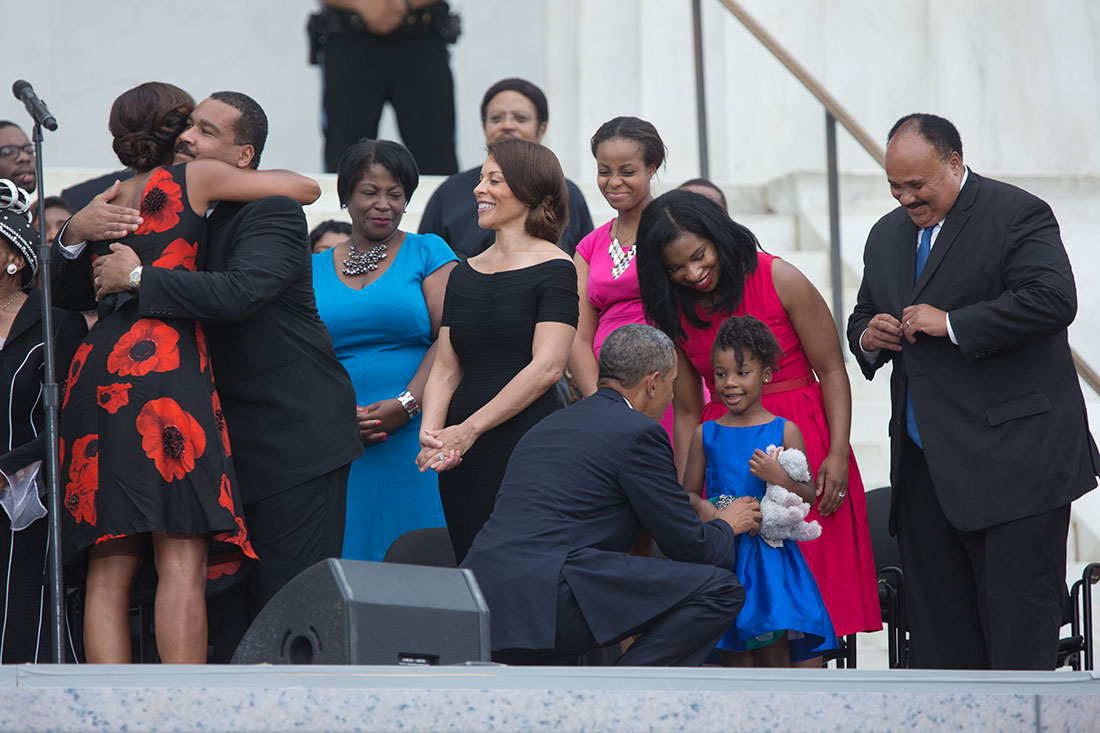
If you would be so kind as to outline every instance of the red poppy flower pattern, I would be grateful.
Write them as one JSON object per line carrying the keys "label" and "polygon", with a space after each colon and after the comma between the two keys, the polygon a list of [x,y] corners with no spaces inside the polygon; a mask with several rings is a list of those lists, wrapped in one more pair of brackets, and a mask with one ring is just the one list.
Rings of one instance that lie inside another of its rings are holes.
{"label": "red poppy flower pattern", "polygon": [[100,537],[95,540],[94,544],[97,545],[110,540],[122,538],[126,537],[129,535],[121,534],[108,534]]}
{"label": "red poppy flower pattern", "polygon": [[212,404],[215,420],[226,457],[231,456],[231,446],[224,416],[217,391],[212,392]]}
{"label": "red poppy flower pattern", "polygon": [[73,387],[78,379],[82,369],[92,348],[92,344],[83,343],[77,349],[70,364],[68,375],[66,379],[64,397],[62,401],[62,410],[66,406]]}
{"label": "red poppy flower pattern", "polygon": [[132,386],[132,383],[114,383],[116,384],[97,386],[97,403],[109,413],[114,414],[129,402],[129,391]]}
{"label": "red poppy flower pattern", "polygon": [[202,455],[206,444],[206,435],[199,423],[172,398],[162,398],[146,402],[136,419],[136,426],[142,437],[142,447],[147,457],[153,460],[157,469],[166,482],[181,478],[194,468],[196,459]]}
{"label": "red poppy flower pattern", "polygon": [[[259,559],[249,541],[242,517],[235,513],[230,482],[227,476],[223,474],[220,485],[219,504],[231,512],[234,516],[237,526],[236,530],[217,533],[212,537],[215,541],[237,545],[244,555],[254,559]],[[236,572],[240,565],[240,560],[230,560],[222,559],[216,564],[212,560],[208,565],[208,580],[213,580],[225,574]]]}
{"label": "red poppy flower pattern", "polygon": [[211,554],[208,559],[207,572],[207,580],[212,581],[216,580],[226,575],[231,575],[239,570],[242,563],[239,553],[232,553],[220,555]]}
{"label": "red poppy flower pattern", "polygon": [[175,240],[165,248],[161,256],[152,262],[152,266],[168,269],[182,268],[186,270],[195,271],[195,265],[197,244],[190,244],[185,240],[181,238]]}
{"label": "red poppy flower pattern", "polygon": [[206,372],[208,361],[208,354],[207,345],[204,332],[200,324],[196,322],[195,329],[196,344],[199,357],[200,367],[200,372]]}
{"label": "red poppy flower pattern", "polygon": [[117,342],[107,360],[108,371],[123,376],[142,376],[152,372],[164,372],[173,370],[179,367],[180,357],[178,346],[179,334],[172,328],[159,320],[142,318],[138,320]]}
{"label": "red poppy flower pattern", "polygon": [[143,222],[133,233],[136,235],[165,232],[177,224],[184,209],[181,187],[172,178],[171,174],[166,169],[159,169],[154,172],[146,186],[141,203],[140,212]]}
{"label": "red poppy flower pattern", "polygon": [[73,442],[69,475],[64,502],[66,508],[77,522],[86,522],[93,525],[96,523],[96,510],[95,497],[98,486],[98,434],[89,434]]}

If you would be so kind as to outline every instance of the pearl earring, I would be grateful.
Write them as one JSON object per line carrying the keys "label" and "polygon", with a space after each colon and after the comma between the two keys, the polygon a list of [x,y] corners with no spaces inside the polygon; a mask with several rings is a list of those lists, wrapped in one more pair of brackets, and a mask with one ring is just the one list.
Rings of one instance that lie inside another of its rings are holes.
{"label": "pearl earring", "polygon": [[18,267],[13,263],[9,263],[5,269],[8,275],[14,275],[18,272]]}

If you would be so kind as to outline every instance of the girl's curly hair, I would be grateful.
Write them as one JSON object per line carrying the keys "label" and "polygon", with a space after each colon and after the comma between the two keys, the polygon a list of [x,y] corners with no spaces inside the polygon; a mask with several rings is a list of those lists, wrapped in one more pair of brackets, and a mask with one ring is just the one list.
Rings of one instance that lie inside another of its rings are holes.
{"label": "girl's curly hair", "polygon": [[744,364],[744,354],[747,350],[758,359],[765,368],[777,369],[783,353],[774,334],[768,326],[752,315],[730,317],[723,321],[718,330],[712,349],[712,363],[715,355],[721,350],[732,350],[739,365]]}

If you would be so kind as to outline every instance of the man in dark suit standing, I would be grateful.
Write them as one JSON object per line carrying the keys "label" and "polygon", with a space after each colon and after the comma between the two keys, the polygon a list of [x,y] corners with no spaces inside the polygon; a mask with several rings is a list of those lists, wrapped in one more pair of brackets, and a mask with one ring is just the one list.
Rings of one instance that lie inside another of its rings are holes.
{"label": "man in dark suit standing", "polygon": [[[211,635],[216,661],[229,661],[237,642],[260,609],[288,580],[323,558],[340,556],[344,527],[348,465],[362,452],[355,412],[355,396],[350,380],[335,356],[329,334],[319,318],[314,299],[307,228],[302,206],[287,197],[271,197],[245,204],[222,202],[208,216],[207,242],[199,248],[196,272],[142,266],[133,250],[118,244],[114,254],[96,259],[94,271],[100,294],[130,290],[136,292],[141,316],[202,320],[226,422],[252,544],[262,560],[234,597],[234,591],[210,599]],[[236,92],[217,92],[195,107],[189,125],[177,141],[176,162],[213,157],[240,168],[256,168],[267,136],[267,117],[255,100]],[[72,238],[103,239],[133,225],[137,212],[108,204],[109,196],[101,195],[66,226]]]}
{"label": "man in dark suit standing", "polygon": [[885,162],[891,193],[902,205],[878,221],[867,238],[863,279],[848,329],[850,347],[867,379],[891,360],[892,532],[895,528],[901,550],[914,666],[935,668],[1050,669],[1054,667],[1065,593],[1066,547],[1071,502],[1094,487],[1100,462],[1068,344],[1067,328],[1076,315],[1076,286],[1055,218],[1048,204],[1019,188],[977,175],[963,164],[961,140],[953,124],[939,117],[919,113],[902,118],[890,132]]}
{"label": "man in dark suit standing", "polygon": [[[678,482],[667,435],[657,421],[670,403],[676,372],[674,347],[668,337],[647,325],[631,324],[615,330],[602,345],[599,363],[599,390],[589,398],[543,419],[522,438],[511,458],[492,514],[461,566],[473,570],[491,611],[493,659],[510,663],[554,663],[637,634],[641,635],[617,663],[631,665],[701,665],[743,605],[746,593],[731,569],[735,559],[734,534],[759,528],[760,505],[748,496],[719,511],[718,518],[703,524],[691,508],[687,494]],[[627,554],[642,529],[649,532],[672,561]]]}

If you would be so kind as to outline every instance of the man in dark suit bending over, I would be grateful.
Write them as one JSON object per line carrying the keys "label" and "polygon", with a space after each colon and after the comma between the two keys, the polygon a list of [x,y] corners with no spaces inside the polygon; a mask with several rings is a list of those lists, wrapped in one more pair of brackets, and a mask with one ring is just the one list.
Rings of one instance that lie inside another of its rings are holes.
{"label": "man in dark suit bending over", "polygon": [[1048,204],[1021,189],[978,175],[963,164],[961,139],[953,124],[937,116],[921,114],[902,117],[890,132],[885,164],[891,191],[901,206],[878,221],[867,239],[863,280],[848,328],[850,347],[867,379],[891,360],[892,530],[896,528],[902,557],[914,666],[929,668],[1053,669],[1065,592],[1066,546],[1071,501],[1093,488],[1100,463],[1068,344],[1067,329],[1077,310],[1075,283],[1055,218]]}
{"label": "man in dark suit bending over", "polygon": [[[327,557],[339,557],[343,536],[349,463],[361,454],[353,386],[334,354],[331,338],[316,312],[307,228],[302,206],[287,197],[270,197],[247,204],[220,202],[208,216],[207,240],[197,251],[197,272],[145,267],[127,246],[96,260],[94,270],[101,293],[135,291],[141,316],[202,320],[226,423],[251,540],[261,560],[240,590],[212,597],[209,609],[213,661],[228,662],[238,640],[264,604],[298,572]],[[175,163],[213,157],[240,168],[256,168],[267,136],[267,117],[255,100],[236,92],[217,92],[194,107],[190,124],[178,138]],[[110,190],[72,218],[62,235],[64,243],[82,239],[98,240],[123,236],[135,225],[138,212],[109,204]],[[67,260],[84,273],[80,260]]]}
{"label": "man in dark suit bending over", "polygon": [[[618,328],[603,342],[599,362],[599,390],[588,399],[548,416],[526,434],[512,455],[491,517],[476,538],[462,566],[473,570],[491,611],[494,660],[510,663],[554,663],[633,635],[641,635],[617,663],[628,665],[700,665],[744,604],[745,591],[730,569],[735,561],[734,535],[759,528],[759,503],[746,497],[719,511],[718,518],[702,524],[677,480],[668,436],[657,422],[670,404],[676,373],[674,346],[667,336],[647,325],[633,324]],[[627,554],[642,529],[649,532],[673,562]]]}

